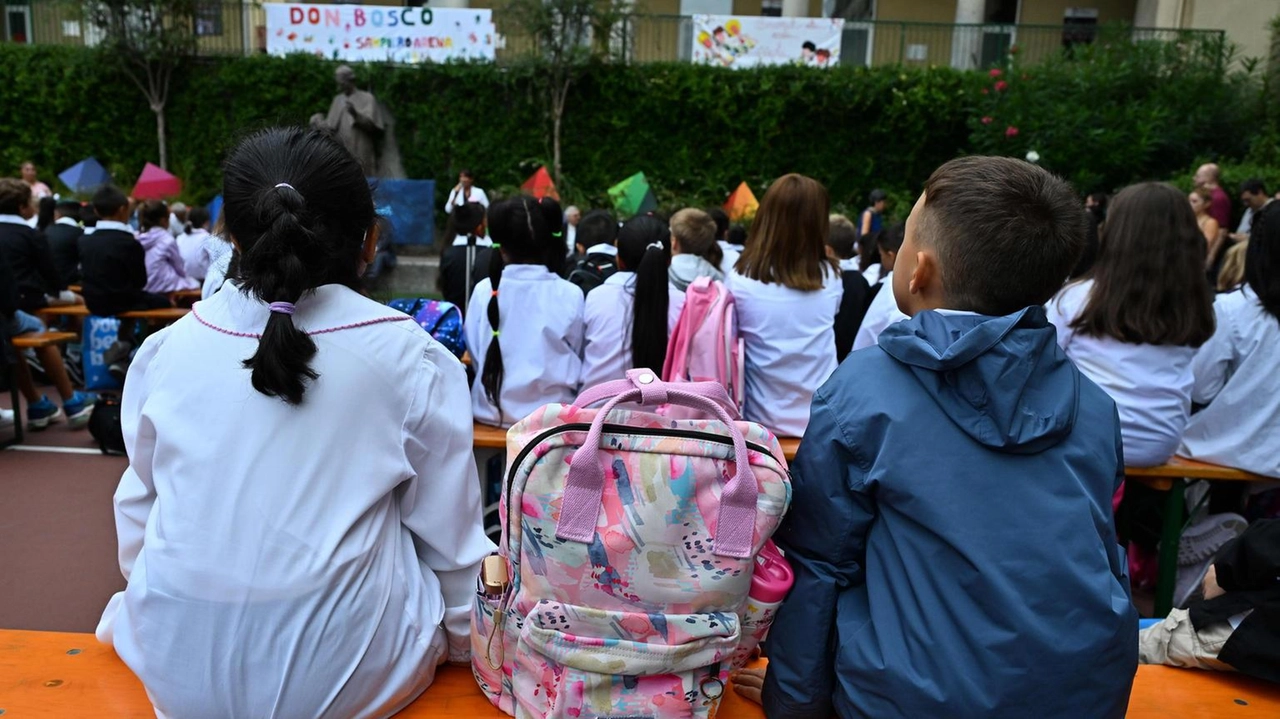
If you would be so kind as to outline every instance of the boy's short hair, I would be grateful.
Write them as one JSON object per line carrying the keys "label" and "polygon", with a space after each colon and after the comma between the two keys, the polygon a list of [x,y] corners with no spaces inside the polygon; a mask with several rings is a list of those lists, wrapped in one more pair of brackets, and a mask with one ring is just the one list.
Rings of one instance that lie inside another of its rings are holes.
{"label": "boy's short hair", "polygon": [[716,227],[716,240],[725,240],[731,223],[729,216],[721,207],[712,207],[705,210],[715,223]]}
{"label": "boy's short hair", "polygon": [[842,259],[848,259],[854,256],[857,243],[857,231],[849,217],[839,214],[832,214],[829,218],[829,228],[827,240],[827,245]]}
{"label": "boy's short hair", "polygon": [[727,241],[732,245],[740,247],[745,246],[749,234],[747,228],[740,224],[734,224],[729,229],[727,233]]}
{"label": "boy's short hair", "polygon": [[485,220],[485,207],[479,203],[468,202],[454,208],[454,222],[457,235],[468,235],[475,231]]}
{"label": "boy's short hair", "polygon": [[123,207],[128,206],[128,197],[120,190],[112,185],[105,185],[94,193],[91,203],[99,218],[107,218],[113,216]]}
{"label": "boy's short hair", "polygon": [[1251,178],[1241,182],[1241,192],[1252,194],[1267,194],[1265,184],[1261,179],[1255,178]]}
{"label": "boy's short hair", "polygon": [[63,200],[58,202],[55,206],[55,211],[59,216],[72,218],[79,220],[81,213],[81,205],[79,202]]}
{"label": "boy's short hair", "polygon": [[582,217],[577,226],[574,243],[582,245],[585,250],[599,244],[611,245],[615,241],[618,230],[618,226],[612,215],[607,210],[592,210]]}
{"label": "boy's short hair", "polygon": [[706,254],[711,247],[716,244],[716,226],[714,220],[704,211],[692,208],[686,208],[675,213],[670,220],[670,229],[673,236],[679,240],[683,252],[700,256]]}
{"label": "boy's short hair", "polygon": [[1043,305],[1061,288],[1085,247],[1086,221],[1084,208],[1069,184],[1044,169],[1020,160],[1000,157],[974,156],[955,159],[938,168],[924,184],[925,201],[915,226],[919,244],[935,249],[939,259],[944,297],[951,308],[995,316],[1007,315],[1032,305]]}
{"label": "boy's short hair", "polygon": [[876,245],[879,250],[897,253],[900,249],[905,237],[905,223],[897,223],[886,228],[880,232],[876,239]]}
{"label": "boy's short hair", "polygon": [[21,210],[31,204],[32,188],[19,178],[0,178],[0,214],[16,215],[20,214]]}

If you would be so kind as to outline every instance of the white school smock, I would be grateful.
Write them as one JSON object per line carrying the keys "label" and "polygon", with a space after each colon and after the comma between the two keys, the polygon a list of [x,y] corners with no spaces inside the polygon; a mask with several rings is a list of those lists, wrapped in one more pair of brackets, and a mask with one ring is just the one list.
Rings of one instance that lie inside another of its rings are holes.
{"label": "white school smock", "polygon": [[130,462],[114,498],[120,565],[128,584],[105,608],[97,633],[139,677],[161,717],[388,717],[429,687],[443,651],[456,660],[468,656],[469,618],[479,563],[493,549],[482,530],[480,488],[471,450],[471,425],[463,366],[406,317],[343,286],[325,285],[298,302],[294,322],[310,333],[319,350],[310,363],[318,374],[298,407],[256,392],[241,361],[253,354],[268,317],[267,306],[229,285],[178,322],[146,339],[129,370],[123,394],[122,427]]}
{"label": "white school smock", "polygon": [[892,270],[881,281],[882,285],[870,304],[857,333],[852,347],[853,351],[876,346],[881,332],[890,325],[910,318],[898,308],[893,288]]}
{"label": "white school smock", "polygon": [[1277,371],[1277,359],[1280,355],[1280,321],[1263,308],[1252,289],[1247,285],[1240,289],[1219,295],[1215,301],[1216,331],[1210,340],[1198,350],[1192,364],[1194,383],[1191,400],[1208,406],[1192,416],[1185,430],[1179,454],[1203,461],[1231,466],[1270,477],[1280,478],[1280,375]]}
{"label": "white school smock", "polygon": [[582,369],[582,353],[584,338],[584,299],[581,289],[551,272],[544,265],[514,264],[503,267],[498,300],[504,376],[501,393],[502,413],[489,401],[481,381],[486,354],[493,336],[486,309],[491,298],[492,286],[487,276],[477,284],[471,298],[472,311],[466,317],[465,334],[476,376],[471,389],[472,407],[476,422],[508,428],[544,405],[552,403],[571,403],[576,397]]}
{"label": "white school smock", "polygon": [[812,395],[837,367],[834,322],[843,295],[843,283],[837,272],[827,271],[823,289],[805,292],[774,283],[766,284],[734,272],[726,277],[726,287],[734,295],[739,333],[745,344],[745,419],[763,424],[780,436],[801,437],[807,425]]}
{"label": "white school smock", "polygon": [[1192,379],[1191,363],[1196,351],[1194,347],[1128,343],[1112,338],[1080,334],[1069,326],[1084,309],[1094,284],[1091,279],[1068,285],[1046,304],[1047,318],[1056,327],[1059,345],[1078,368],[1109,395],[1117,403],[1126,466],[1147,467],[1163,464],[1174,454],[1190,416]]}
{"label": "white school smock", "polygon": [[182,257],[186,273],[190,277],[203,283],[206,276],[211,258],[206,251],[206,245],[211,233],[201,228],[193,228],[192,232],[176,235],[175,239]]}
{"label": "white school smock", "polygon": [[[620,271],[611,276],[586,296],[584,312],[585,330],[582,369],[580,386],[585,389],[610,381],[625,379],[625,372],[631,368],[632,353],[631,338],[634,319],[635,285],[636,273]],[[661,372],[661,367],[651,369]]]}
{"label": "white school smock", "polygon": [[487,209],[490,203],[484,190],[476,186],[472,186],[465,196],[456,186],[450,192],[446,204],[446,212],[450,213],[456,208],[468,202],[478,203]]}
{"label": "white school smock", "polygon": [[726,277],[734,268],[741,255],[742,246],[734,245],[724,240],[720,240],[716,242],[721,249],[723,254],[723,258],[720,269]]}

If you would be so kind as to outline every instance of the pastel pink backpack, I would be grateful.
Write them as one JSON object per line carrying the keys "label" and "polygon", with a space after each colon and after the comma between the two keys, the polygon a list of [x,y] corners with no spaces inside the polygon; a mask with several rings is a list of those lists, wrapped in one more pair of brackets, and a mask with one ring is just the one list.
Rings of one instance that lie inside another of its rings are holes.
{"label": "pastel pink backpack", "polygon": [[[515,717],[701,719],[714,716],[731,670],[745,662],[767,631],[777,604],[790,584],[789,570],[778,572],[776,550],[762,551],[789,506],[791,491],[787,467],[777,440],[761,425],[733,421],[724,408],[725,389],[717,383],[667,384],[648,370],[630,370],[626,380],[607,383],[583,393],[574,405],[547,405],[508,430],[508,471],[499,510],[503,525],[499,554],[510,583],[495,586],[483,577],[472,611],[472,663],[477,683],[496,706]],[[717,419],[671,419],[647,412],[616,408],[624,402],[650,407],[671,404],[693,407]],[[600,411],[585,407],[608,400]]]}
{"label": "pastel pink backpack", "polygon": [[[661,379],[668,382],[714,382],[724,387],[732,406],[741,412],[744,401],[744,355],[743,342],[737,331],[735,299],[722,282],[706,277],[698,277],[688,287],[685,294],[686,299],[668,343]],[[678,408],[665,408],[660,412],[667,416],[689,417],[696,415]]]}

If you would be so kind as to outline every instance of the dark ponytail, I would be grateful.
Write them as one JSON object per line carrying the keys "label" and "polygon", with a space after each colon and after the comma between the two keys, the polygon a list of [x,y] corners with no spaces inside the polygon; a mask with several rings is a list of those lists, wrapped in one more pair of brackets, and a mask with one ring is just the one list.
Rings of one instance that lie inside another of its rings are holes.
{"label": "dark ponytail", "polygon": [[512,264],[544,264],[549,233],[536,201],[525,195],[493,203],[488,210],[488,226],[490,236],[494,242],[489,269],[492,292],[487,309],[487,320],[493,335],[485,355],[481,376],[481,382],[488,400],[502,413],[500,398],[503,381],[504,369],[500,339],[499,287],[503,269],[508,258]]}
{"label": "dark ponytail", "polygon": [[1265,311],[1280,322],[1280,203],[1271,203],[1255,215],[1247,249],[1245,272],[1246,282],[1253,291]]}
{"label": "dark ponytail", "polygon": [[568,254],[564,239],[564,216],[560,203],[551,197],[542,197],[537,203],[547,229],[547,236],[545,240],[545,250],[544,263],[550,271],[558,275],[564,274],[566,261]]}
{"label": "dark ponytail", "polygon": [[241,245],[233,273],[243,290],[265,303],[287,303],[270,312],[255,354],[242,364],[252,371],[252,386],[258,391],[296,405],[302,401],[308,382],[319,378],[310,364],[318,349],[313,339],[295,325],[289,306],[298,303],[305,294],[324,284],[342,284],[353,289],[359,288],[358,268],[365,238],[375,219],[372,195],[358,163],[348,151],[329,136],[313,130],[275,128],[257,133],[240,144],[229,156],[224,173],[225,229]]}
{"label": "dark ponytail", "polygon": [[651,216],[637,216],[625,223],[616,237],[620,263],[636,273],[631,336],[632,359],[631,366],[661,372],[665,359],[669,337],[667,316],[669,307],[668,268],[670,261],[670,231],[665,223]]}

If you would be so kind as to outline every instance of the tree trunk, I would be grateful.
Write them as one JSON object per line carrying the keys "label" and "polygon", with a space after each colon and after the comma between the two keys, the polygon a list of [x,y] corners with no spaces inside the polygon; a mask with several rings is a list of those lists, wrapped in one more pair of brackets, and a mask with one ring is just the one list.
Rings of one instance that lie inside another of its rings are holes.
{"label": "tree trunk", "polygon": [[166,127],[166,117],[164,104],[152,104],[152,109],[156,116],[156,123],[159,157],[159,166],[163,169],[167,169],[167,150]]}
{"label": "tree trunk", "polygon": [[554,181],[557,186],[562,186],[561,151],[561,134],[562,114],[559,103],[553,109],[553,169]]}

